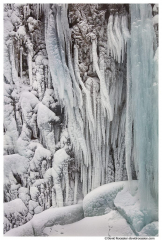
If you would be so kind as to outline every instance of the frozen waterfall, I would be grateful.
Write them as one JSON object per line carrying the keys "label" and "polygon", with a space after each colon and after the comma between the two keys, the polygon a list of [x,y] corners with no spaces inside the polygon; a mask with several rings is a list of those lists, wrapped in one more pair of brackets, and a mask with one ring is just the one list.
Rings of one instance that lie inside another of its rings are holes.
{"label": "frozen waterfall", "polygon": [[[158,208],[158,4],[34,4],[4,4],[4,154],[4,233],[23,235],[42,235],[47,222],[48,227],[58,223],[63,224],[72,223],[90,215],[94,216],[105,215],[111,224],[123,224],[122,234],[130,233],[134,235],[157,234]],[[63,220],[64,208],[66,212],[66,219]],[[109,228],[108,233],[116,231]],[[77,218],[75,212],[80,214]],[[112,221],[112,215],[116,220]],[[89,220],[85,219],[83,223]],[[39,219],[38,223],[34,222]]]}

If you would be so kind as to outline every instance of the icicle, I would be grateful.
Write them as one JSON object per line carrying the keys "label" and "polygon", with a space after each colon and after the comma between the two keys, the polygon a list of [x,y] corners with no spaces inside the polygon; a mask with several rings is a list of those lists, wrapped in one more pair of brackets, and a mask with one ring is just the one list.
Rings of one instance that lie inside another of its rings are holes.
{"label": "icicle", "polygon": [[68,169],[68,164],[66,163],[63,168],[64,177],[65,177],[66,191],[66,201],[65,199],[66,205],[68,203],[69,191],[69,182]]}
{"label": "icicle", "polygon": [[20,47],[20,77],[22,81],[22,57],[23,49],[24,48]]}
{"label": "icicle", "polygon": [[123,15],[122,14],[121,22],[122,32],[125,42],[126,45],[127,40],[130,39],[130,34],[128,28],[127,16]]}
{"label": "icicle", "polygon": [[108,35],[110,36],[109,40],[110,38],[110,42],[108,42],[110,49],[115,59],[118,58],[119,54],[119,51],[118,44],[114,35],[113,30],[113,15],[110,15],[108,22]]}
{"label": "icicle", "polygon": [[24,6],[23,7],[24,18],[25,20],[27,15],[26,10],[26,5]]}
{"label": "icicle", "polygon": [[78,174],[76,171],[75,176],[75,181],[74,194],[74,204],[78,203],[77,202],[77,198],[78,184]]}
{"label": "icicle", "polygon": [[91,180],[92,174],[92,170],[91,165],[89,165],[88,170],[88,192],[90,192],[92,188],[91,183],[92,185]]}
{"label": "icicle", "polygon": [[33,49],[33,45],[30,41],[29,39],[27,43],[28,51],[28,65],[29,75],[30,83],[31,87],[33,82],[32,81],[32,63]]}
{"label": "icicle", "polygon": [[89,121],[91,121],[93,128],[94,126],[94,120],[92,110],[91,102],[90,93],[86,88],[84,85],[84,84],[81,79],[78,66],[78,48],[75,44],[74,46],[74,69],[76,77],[79,82],[80,86],[81,84],[82,89],[86,96],[87,107],[88,111],[88,115]]}
{"label": "icicle", "polygon": [[39,4],[37,4],[37,21],[39,17]]}
{"label": "icicle", "polygon": [[[60,99],[63,101],[61,102],[67,101],[70,106],[73,107],[73,98],[72,85],[70,75],[65,60],[65,54],[61,46],[61,44],[58,46],[59,39],[56,30],[57,30],[56,26],[56,22],[53,15],[51,14],[49,18],[49,21],[47,35],[47,49],[49,60],[49,64],[53,82],[54,83],[53,85],[58,87]],[[67,95],[66,97],[65,99],[65,95]],[[65,85],[64,86],[64,81],[65,83]],[[65,87],[66,84],[66,90]]]}
{"label": "icicle", "polygon": [[87,192],[87,168],[84,164],[83,166],[83,195],[86,196]]}
{"label": "icicle", "polygon": [[82,108],[83,104],[82,94],[78,84],[77,85],[77,81],[76,81],[73,68],[72,63],[70,52],[70,45],[69,41],[67,41],[67,45],[68,61],[68,65],[71,77],[72,77],[73,83],[76,90],[76,95],[78,92],[79,97],[78,102],[80,109]]}
{"label": "icicle", "polygon": [[[113,118],[112,113],[110,102],[108,94],[105,83],[104,76],[102,76],[102,75],[99,68],[97,61],[97,52],[96,39],[92,39],[92,48],[93,60],[97,74],[100,80],[100,87],[101,101],[103,108],[105,108],[107,111],[108,116],[110,121],[112,121]],[[104,61],[103,59],[102,61]]]}
{"label": "icicle", "polygon": [[20,91],[19,88],[19,81],[17,72],[15,66],[15,61],[14,50],[13,41],[12,39],[9,45],[9,48],[10,58],[12,70],[12,76],[13,84],[14,82],[17,87],[18,89],[18,93]]}
{"label": "icicle", "polygon": [[96,126],[96,88],[94,82],[93,83],[93,112],[95,124]]}
{"label": "icicle", "polygon": [[26,15],[29,16],[30,14],[30,9],[28,4],[26,7]]}
{"label": "icicle", "polygon": [[131,109],[132,105],[131,93],[132,89],[131,79],[130,66],[130,60],[131,62],[130,55],[130,43],[128,40],[127,46],[128,50],[127,51],[127,94],[126,111],[126,130],[125,137],[126,155],[126,166],[128,178],[128,181],[130,181],[132,180],[131,163],[131,151],[132,133],[132,113]]}
{"label": "icicle", "polygon": [[55,189],[56,188],[52,187],[52,207],[56,207],[56,198]]}
{"label": "icicle", "polygon": [[123,62],[124,56],[124,44],[123,37],[120,31],[120,22],[119,22],[120,20],[118,16],[118,15],[117,13],[115,17],[114,28],[118,41],[118,63],[120,63],[122,59],[122,63]]}

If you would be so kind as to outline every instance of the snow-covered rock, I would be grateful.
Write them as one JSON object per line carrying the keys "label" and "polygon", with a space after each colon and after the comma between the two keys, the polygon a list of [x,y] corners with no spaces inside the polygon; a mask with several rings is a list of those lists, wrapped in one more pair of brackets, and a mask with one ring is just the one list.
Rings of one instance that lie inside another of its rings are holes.
{"label": "snow-covered rock", "polygon": [[28,210],[25,205],[22,201],[21,199],[16,199],[9,202],[5,203],[4,204],[4,213],[5,217],[9,217],[10,215],[11,214],[20,215],[18,214],[27,215],[28,211]]}
{"label": "snow-covered rock", "polygon": [[36,201],[38,197],[39,191],[37,187],[31,187],[30,190],[31,199],[35,201]]}
{"label": "snow-covered rock", "polygon": [[29,168],[29,159],[25,158],[26,157],[21,156],[18,154],[14,154],[12,155],[5,155],[4,158],[4,182],[5,184],[10,183],[17,183],[17,179],[15,178],[16,174],[21,180],[25,187],[26,184],[25,177],[26,179]]}
{"label": "snow-covered rock", "polygon": [[153,221],[157,221],[156,214],[157,210],[155,205],[152,201],[152,210],[148,209],[144,211],[145,210],[141,210],[140,199],[139,195],[137,182],[133,181],[130,186],[133,188],[134,188],[133,194],[129,192],[133,189],[130,189],[129,191],[128,185],[121,191],[118,193],[114,201],[115,206],[119,212],[127,221],[130,225],[134,232],[138,235],[138,234],[145,225]]}
{"label": "snow-covered rock", "polygon": [[30,167],[32,171],[37,170],[39,170],[41,167],[41,165],[44,159],[48,161],[50,161],[52,157],[52,155],[50,151],[46,149],[41,146],[38,145],[37,150],[36,148],[34,156],[30,163]]}
{"label": "snow-covered rock", "polygon": [[76,222],[80,220],[84,217],[83,208],[81,204],[77,204],[77,205],[70,206],[59,208],[51,208],[41,213],[34,215],[34,217],[27,223],[22,226],[19,227],[11,230],[6,233],[5,236],[41,236],[45,227],[49,227],[55,225],[53,224],[58,224],[63,225],[72,223]]}
{"label": "snow-covered rock", "polygon": [[95,189],[86,195],[84,199],[83,200],[83,205],[84,213],[85,217],[96,216],[102,215],[106,213],[107,213],[107,208],[113,209],[115,208],[114,204],[114,200],[118,192],[122,190],[128,183],[127,181],[123,181],[119,182],[115,182],[107,184],[104,185]]}
{"label": "snow-covered rock", "polygon": [[4,233],[7,231],[9,231],[12,225],[11,224],[6,217],[4,217],[3,222],[4,229]]}
{"label": "snow-covered rock", "polygon": [[38,126],[40,130],[42,137],[44,143],[50,151],[54,153],[55,151],[55,143],[54,132],[52,128],[52,124],[53,124],[59,121],[59,117],[55,115],[56,114],[52,111],[45,105],[41,103],[38,104],[38,109],[37,120]]}
{"label": "snow-covered rock", "polygon": [[31,221],[30,221],[25,224],[17,228],[12,229],[5,234],[5,236],[34,236],[34,230],[33,230]]}
{"label": "snow-covered rock", "polygon": [[34,214],[38,214],[42,212],[43,212],[43,208],[41,206],[37,206],[34,210]]}

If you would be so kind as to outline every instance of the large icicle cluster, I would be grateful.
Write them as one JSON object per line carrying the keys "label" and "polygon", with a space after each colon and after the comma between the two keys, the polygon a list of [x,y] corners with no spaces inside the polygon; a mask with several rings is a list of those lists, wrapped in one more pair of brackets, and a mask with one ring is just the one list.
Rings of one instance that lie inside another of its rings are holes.
{"label": "large icicle cluster", "polygon": [[[117,180],[122,180],[126,175],[123,170],[124,166],[124,137],[125,111],[123,106],[122,110],[123,114],[118,113],[118,105],[122,105],[125,98],[122,98],[124,74],[117,75],[113,66],[108,66],[112,58],[107,55],[106,42],[104,48],[100,42],[105,38],[106,40],[105,10],[97,11],[96,5],[92,5],[94,11],[98,12],[99,22],[94,18],[87,21],[86,15],[79,20],[78,24],[73,26],[72,33],[72,39],[75,44],[70,45],[70,30],[67,24],[67,13],[64,5],[54,5],[51,9],[49,13],[47,29],[47,49],[49,60],[49,64],[55,93],[58,97],[61,105],[64,109],[66,118],[66,122],[70,138],[72,142],[75,155],[75,165],[81,173],[81,180],[83,183],[83,191],[84,195],[93,189],[107,182]],[[110,160],[109,155],[111,150],[110,143],[110,128],[113,128],[113,121],[111,126],[111,122],[116,112],[115,120],[119,122],[121,117],[121,126],[118,131],[124,131],[121,133],[116,130],[116,136],[111,140],[112,145],[116,145],[118,134],[120,135],[119,147],[112,146],[116,148],[116,157],[114,153]],[[78,9],[72,9],[73,17],[80,11],[88,15],[89,7],[82,9],[83,6],[77,5]],[[121,38],[127,42],[126,33],[130,38],[126,24],[126,20],[123,16],[124,28],[124,32]],[[90,20],[99,28],[98,32],[92,30]],[[87,51],[87,47],[91,47],[87,59],[81,59]],[[105,171],[105,167],[109,165],[110,172]],[[116,173],[112,170],[115,163]],[[118,171],[121,165],[122,170],[119,174]],[[87,61],[91,62],[88,68]],[[97,47],[99,47],[99,55],[97,52]],[[101,38],[98,34],[102,32]],[[125,58],[123,51],[123,62]],[[116,95],[119,96],[116,101]],[[82,49],[83,43],[85,45]],[[123,72],[124,66],[121,70]]]}
{"label": "large icicle cluster", "polygon": [[128,17],[126,11],[123,15],[123,12],[120,16],[117,12],[114,17],[113,14],[111,14],[108,21],[107,29],[107,33],[108,55],[110,52],[112,57],[113,56],[116,60],[119,63],[124,61],[124,56],[126,52],[126,44],[129,38],[130,38],[130,34],[128,28]]}

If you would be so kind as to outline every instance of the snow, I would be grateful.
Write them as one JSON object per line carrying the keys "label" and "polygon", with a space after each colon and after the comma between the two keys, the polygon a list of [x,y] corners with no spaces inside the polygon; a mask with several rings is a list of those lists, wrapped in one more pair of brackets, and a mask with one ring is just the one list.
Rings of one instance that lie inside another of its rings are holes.
{"label": "snow", "polygon": [[32,150],[30,150],[29,146],[31,138],[32,131],[31,130],[26,123],[23,123],[23,125],[21,133],[16,143],[17,149],[19,154],[26,157],[30,159],[31,158],[33,157],[34,153]]}
{"label": "snow", "polygon": [[154,202],[152,202],[152,209],[148,209],[147,211],[143,211],[141,208],[140,202],[140,198],[138,190],[138,186],[136,181],[133,181],[130,186],[131,186],[131,189],[132,193],[129,192],[129,184],[121,191],[118,193],[114,201],[115,206],[119,212],[127,221],[128,222],[135,233],[138,234],[145,225],[153,221],[155,221],[157,220],[156,216],[157,212],[156,206]]}
{"label": "snow", "polygon": [[129,225],[126,221],[117,211],[113,210],[111,212],[103,216],[87,217],[75,223],[62,226],[63,225],[54,225],[53,227],[49,227],[44,229],[44,233],[48,235],[49,236],[81,236],[96,236],[94,237],[101,236],[134,236],[134,234]]}
{"label": "snow", "polygon": [[20,96],[20,100],[19,100],[21,104],[22,108],[22,109],[24,112],[25,115],[25,112],[29,112],[36,107],[36,106],[39,102],[39,100],[30,92],[26,91],[22,91]]}
{"label": "snow", "polygon": [[42,64],[42,60],[46,57],[42,55],[38,55],[35,60],[36,65],[41,65]]}
{"label": "snow", "polygon": [[28,210],[24,204],[21,199],[16,199],[9,202],[5,203],[4,204],[4,215],[5,217],[9,217],[11,213],[12,214],[18,215],[19,213],[23,215],[26,215],[28,211]]}
{"label": "snow", "polygon": [[38,125],[41,129],[41,125],[45,123],[51,122],[55,122],[59,121],[59,117],[56,116],[54,112],[53,112],[43,104],[41,103],[39,103],[38,106],[38,115],[37,119]]}
{"label": "snow", "polygon": [[41,103],[39,103],[38,106],[37,121],[39,129],[40,129],[44,144],[48,147],[46,148],[49,149],[53,154],[55,151],[55,142],[54,131],[52,127],[53,124],[59,122],[59,117],[55,115],[56,114],[52,111],[45,105]]}
{"label": "snow", "polygon": [[34,231],[32,227],[31,221],[30,221],[25,224],[17,228],[12,229],[5,234],[4,236],[34,236]]}
{"label": "snow", "polygon": [[41,169],[41,164],[45,158],[46,162],[47,161],[51,160],[52,156],[51,152],[47,149],[43,148],[43,147],[38,145],[37,149],[35,151],[33,159],[30,162],[30,166],[32,171],[42,170]]}
{"label": "snow", "polygon": [[25,158],[26,157],[21,156],[18,154],[15,154],[11,155],[5,155],[4,158],[4,182],[5,184],[10,183],[10,184],[15,180],[17,184],[17,182],[15,178],[14,178],[13,174],[18,174],[21,178],[23,181],[23,175],[24,177],[26,173],[27,174],[29,167],[29,159]]}
{"label": "snow", "polygon": [[76,204],[78,205],[74,205],[60,208],[51,208],[42,212],[42,213],[37,214],[26,224],[17,228],[11,230],[6,233],[5,236],[41,236],[45,227],[50,227],[54,225],[55,224],[59,224],[63,225],[68,224],[79,221],[80,220],[84,217],[83,209],[81,204]]}
{"label": "snow", "polygon": [[19,193],[19,197],[24,203],[28,208],[28,204],[30,203],[28,203],[30,199],[30,196],[28,194],[24,193]]}
{"label": "snow", "polygon": [[18,30],[17,29],[17,34],[21,37],[19,38],[24,37],[25,37],[26,33],[26,31],[24,26],[20,26]]}
{"label": "snow", "polygon": [[118,192],[122,190],[128,183],[127,181],[123,181],[119,182],[115,182],[103,185],[95,189],[86,195],[83,201],[84,217],[96,216],[105,214],[105,212],[108,206],[110,209],[114,209],[114,200]]}
{"label": "snow", "polygon": [[36,199],[37,199],[37,198],[39,191],[37,187],[30,187],[30,191],[31,199],[34,199],[32,200]]}
{"label": "snow", "polygon": [[8,232],[9,228],[10,230],[11,224],[5,216],[3,220],[4,230],[5,228]]}
{"label": "snow", "polygon": [[152,20],[153,20],[153,25],[160,23],[159,22],[159,15],[158,14],[154,16]]}
{"label": "snow", "polygon": [[29,189],[24,187],[20,187],[18,191],[20,193],[18,194],[24,193],[25,194],[29,194]]}
{"label": "snow", "polygon": [[56,198],[57,206],[62,207],[63,205],[63,193],[61,184],[62,174],[63,174],[66,180],[66,198],[68,198],[68,189],[69,185],[68,174],[68,161],[70,161],[70,157],[66,152],[65,147],[66,149],[66,143],[64,147],[64,148],[57,150],[54,155],[53,166],[53,168],[52,169],[48,169],[45,174],[44,178],[47,179],[52,175],[54,181],[54,185],[56,192]]}
{"label": "snow", "polygon": [[50,89],[46,89],[43,100],[42,99],[42,103],[48,107],[48,108],[52,107],[54,110],[54,108],[57,103],[55,103],[54,98],[54,90]]}
{"label": "snow", "polygon": [[43,208],[41,206],[37,206],[34,210],[34,214],[38,214],[42,212],[43,212]]}

